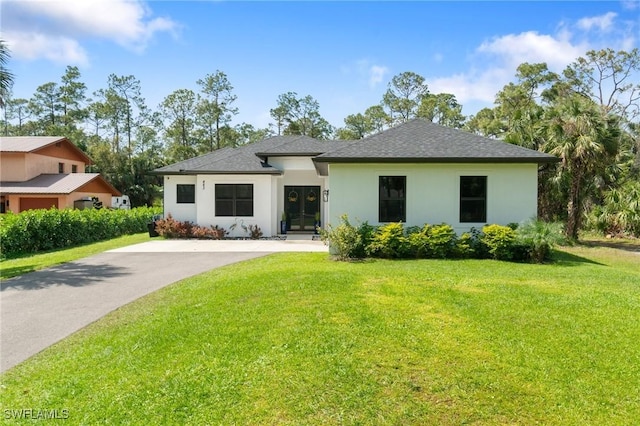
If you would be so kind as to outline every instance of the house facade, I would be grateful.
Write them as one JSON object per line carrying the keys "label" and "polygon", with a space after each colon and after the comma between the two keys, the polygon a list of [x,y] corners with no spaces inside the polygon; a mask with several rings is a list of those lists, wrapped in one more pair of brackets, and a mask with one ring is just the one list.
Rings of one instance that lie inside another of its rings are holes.
{"label": "house facade", "polygon": [[96,173],[85,173],[86,167],[92,164],[91,159],[70,141],[63,137],[0,137],[0,213],[11,211],[15,213],[30,209],[49,208],[73,208],[78,200],[95,197],[106,206],[111,205],[111,197],[123,195]]}
{"label": "house facade", "polygon": [[280,222],[285,215],[288,232],[313,232],[318,218],[323,225],[338,223],[341,215],[346,214],[354,221],[366,221],[373,225],[402,221],[406,224],[420,226],[426,223],[450,223],[459,233],[489,223],[507,224],[526,220],[537,215],[537,181],[539,164],[559,161],[556,157],[517,146],[437,125],[422,119],[417,119],[358,141],[320,141],[304,136],[278,136],[238,148],[228,148],[158,169],[154,173],[164,175],[164,201],[165,215],[171,214],[177,220],[188,220],[203,226],[218,225],[228,229],[234,225],[258,225],[266,236],[281,233]]}

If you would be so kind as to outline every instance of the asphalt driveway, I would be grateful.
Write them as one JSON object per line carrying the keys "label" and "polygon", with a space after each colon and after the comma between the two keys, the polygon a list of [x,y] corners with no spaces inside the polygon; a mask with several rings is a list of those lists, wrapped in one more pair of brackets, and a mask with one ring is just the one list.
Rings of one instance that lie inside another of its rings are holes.
{"label": "asphalt driveway", "polygon": [[143,296],[182,279],[225,265],[266,255],[273,252],[294,251],[328,251],[321,242],[303,241],[179,241],[155,240],[148,242],[115,250],[3,281],[0,285],[0,372],[8,369],[118,308]]}

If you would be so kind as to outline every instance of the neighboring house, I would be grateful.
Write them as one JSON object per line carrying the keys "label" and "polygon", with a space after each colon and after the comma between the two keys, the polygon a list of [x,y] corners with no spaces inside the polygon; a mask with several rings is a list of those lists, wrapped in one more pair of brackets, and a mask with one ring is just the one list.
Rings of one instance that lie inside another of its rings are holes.
{"label": "neighboring house", "polygon": [[111,196],[121,196],[121,193],[96,173],[85,173],[86,166],[91,165],[92,161],[85,153],[64,137],[0,137],[0,212],[11,211],[15,213],[30,209],[49,208],[73,208],[75,202],[95,196],[106,206],[111,206]]}
{"label": "neighboring house", "polygon": [[316,213],[323,223],[337,224],[341,215],[346,214],[354,221],[366,221],[373,225],[401,221],[409,225],[422,225],[426,223],[450,223],[459,233],[489,223],[507,224],[526,220],[537,215],[537,181],[539,164],[557,162],[556,157],[536,151],[435,124],[422,119],[414,120],[358,141],[320,141],[304,136],[278,136],[237,148],[227,148],[158,169],[153,172],[164,176],[164,210],[176,219],[192,221],[200,225],[218,225],[228,229],[233,223],[258,225],[265,235],[277,235],[280,230],[279,222],[284,211],[291,231],[313,231]]}

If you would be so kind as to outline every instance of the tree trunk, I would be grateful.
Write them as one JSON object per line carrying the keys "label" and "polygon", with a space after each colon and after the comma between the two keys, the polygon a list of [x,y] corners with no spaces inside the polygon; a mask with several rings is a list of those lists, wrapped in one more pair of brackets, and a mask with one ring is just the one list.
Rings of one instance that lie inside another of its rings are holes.
{"label": "tree trunk", "polygon": [[580,194],[582,175],[581,165],[578,163],[573,170],[568,202],[567,211],[568,215],[566,227],[566,233],[567,237],[573,240],[578,240],[578,232],[580,227],[581,205],[581,198]]}

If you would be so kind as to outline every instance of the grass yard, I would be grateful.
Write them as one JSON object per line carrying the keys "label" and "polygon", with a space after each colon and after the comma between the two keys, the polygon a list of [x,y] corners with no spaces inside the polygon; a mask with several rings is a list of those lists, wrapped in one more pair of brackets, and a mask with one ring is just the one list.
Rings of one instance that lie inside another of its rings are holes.
{"label": "grass yard", "polygon": [[545,266],[481,260],[368,261],[357,263],[340,263],[329,260],[326,254],[278,254],[214,270],[166,288],[121,309],[4,374],[0,388],[2,416],[10,409],[68,410],[67,424],[272,424],[453,425],[466,424],[635,425],[640,417],[640,253],[601,247],[573,247],[558,254],[559,261]]}
{"label": "grass yard", "polygon": [[14,258],[0,260],[0,280],[10,278],[52,266],[72,261],[106,251],[151,240],[148,233],[139,233],[141,234],[128,235],[104,241],[84,245],[76,247],[59,249],[30,255],[24,255]]}

